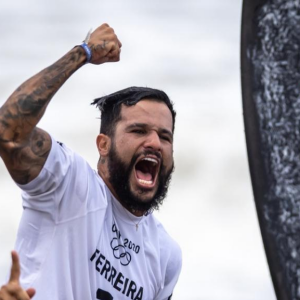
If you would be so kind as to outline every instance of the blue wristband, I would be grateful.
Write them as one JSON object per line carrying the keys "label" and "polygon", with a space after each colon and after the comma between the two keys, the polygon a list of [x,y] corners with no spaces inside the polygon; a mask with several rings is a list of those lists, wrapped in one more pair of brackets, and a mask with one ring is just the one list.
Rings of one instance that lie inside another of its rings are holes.
{"label": "blue wristband", "polygon": [[83,48],[86,54],[87,58],[87,62],[91,62],[90,61],[92,57],[92,52],[88,45],[84,42],[80,45],[79,46]]}

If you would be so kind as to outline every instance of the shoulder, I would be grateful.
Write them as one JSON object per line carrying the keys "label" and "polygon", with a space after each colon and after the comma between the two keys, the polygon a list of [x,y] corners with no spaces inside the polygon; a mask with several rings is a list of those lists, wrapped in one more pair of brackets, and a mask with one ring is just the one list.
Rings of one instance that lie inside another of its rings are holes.
{"label": "shoulder", "polygon": [[53,168],[57,167],[63,174],[70,170],[78,170],[78,175],[86,170],[92,172],[92,169],[88,163],[83,157],[63,143],[52,138],[52,145],[49,157],[45,165],[46,168],[53,172]]}
{"label": "shoulder", "polygon": [[177,242],[167,231],[161,222],[153,216],[153,219],[155,223],[157,230],[159,241],[161,254],[163,258],[173,262],[174,263],[176,262],[177,265],[181,265],[182,255],[182,253],[181,248]]}

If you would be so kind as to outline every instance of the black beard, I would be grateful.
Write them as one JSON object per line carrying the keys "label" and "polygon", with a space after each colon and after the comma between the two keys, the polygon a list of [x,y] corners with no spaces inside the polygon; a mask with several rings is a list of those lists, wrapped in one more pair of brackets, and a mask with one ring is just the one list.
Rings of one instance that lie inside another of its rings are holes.
{"label": "black beard", "polygon": [[[167,194],[168,188],[171,180],[171,176],[174,169],[174,165],[168,170],[164,167],[162,163],[158,175],[158,186],[157,190],[155,194],[152,198],[148,200],[144,200],[133,194],[130,188],[129,180],[131,172],[134,172],[134,167],[137,159],[142,155],[148,155],[150,154],[158,156],[155,151],[147,150],[132,157],[132,159],[129,165],[126,165],[121,159],[117,153],[113,142],[112,140],[111,148],[108,157],[108,163],[109,181],[113,188],[121,204],[132,212],[139,211],[145,214],[150,212],[154,210],[158,210],[163,201]],[[142,194],[148,190],[140,189],[139,193]]]}

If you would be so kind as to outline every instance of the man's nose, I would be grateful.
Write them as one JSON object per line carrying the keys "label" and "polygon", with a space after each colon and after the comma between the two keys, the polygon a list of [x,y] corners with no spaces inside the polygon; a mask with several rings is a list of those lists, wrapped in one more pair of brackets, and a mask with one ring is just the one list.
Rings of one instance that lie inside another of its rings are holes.
{"label": "man's nose", "polygon": [[151,148],[157,151],[160,151],[161,149],[161,141],[159,136],[157,132],[152,132],[150,133],[149,133],[144,144],[145,148]]}

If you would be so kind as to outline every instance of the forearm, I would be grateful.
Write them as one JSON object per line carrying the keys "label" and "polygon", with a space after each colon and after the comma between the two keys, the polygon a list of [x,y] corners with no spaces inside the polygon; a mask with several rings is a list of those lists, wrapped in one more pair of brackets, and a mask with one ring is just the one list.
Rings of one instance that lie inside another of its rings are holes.
{"label": "forearm", "polygon": [[[80,47],[75,47],[58,61],[31,78],[24,83],[14,92],[0,109],[0,155],[12,177],[17,183],[26,184],[35,178],[43,167],[49,153],[51,146],[51,139],[48,133],[36,127],[37,124],[42,117],[51,99],[68,78],[85,63],[87,57],[85,51]],[[113,29],[106,24],[102,24],[91,34],[88,46],[91,50],[91,56],[90,63],[95,64],[99,64],[118,61],[120,57],[120,49],[122,45],[115,34]]]}
{"label": "forearm", "polygon": [[0,148],[10,146],[4,144],[14,143],[14,145],[21,144],[28,139],[33,130],[42,117],[45,111],[47,106],[52,98],[59,89],[72,74],[83,65],[86,59],[84,51],[79,47],[75,47],[59,60],[52,65],[46,68],[25,82],[14,92],[0,109]]}

